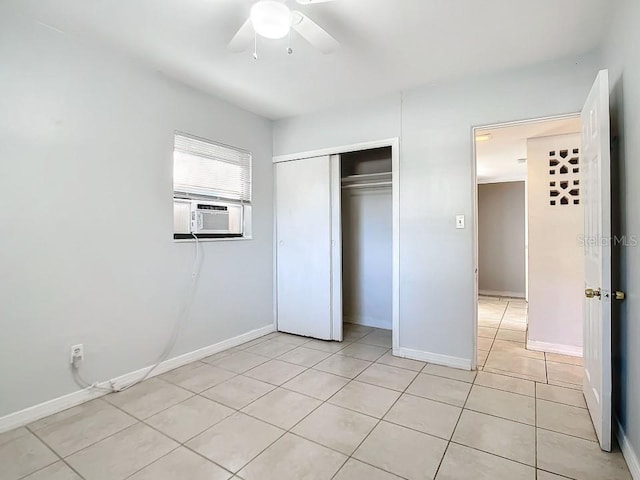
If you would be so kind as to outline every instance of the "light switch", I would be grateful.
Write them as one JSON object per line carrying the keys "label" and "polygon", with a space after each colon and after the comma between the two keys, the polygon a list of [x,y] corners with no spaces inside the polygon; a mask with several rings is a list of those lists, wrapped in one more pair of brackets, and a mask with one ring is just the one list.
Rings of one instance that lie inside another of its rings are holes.
{"label": "light switch", "polygon": [[459,229],[464,229],[465,227],[465,216],[463,215],[456,215],[456,228]]}

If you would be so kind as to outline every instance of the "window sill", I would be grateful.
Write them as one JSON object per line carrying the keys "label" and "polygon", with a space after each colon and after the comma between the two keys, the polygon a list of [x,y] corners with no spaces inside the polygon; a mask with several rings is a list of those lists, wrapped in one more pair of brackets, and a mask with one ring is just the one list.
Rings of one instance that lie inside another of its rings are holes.
{"label": "window sill", "polygon": [[[241,241],[252,240],[253,238],[252,236],[220,237],[203,237],[199,236],[198,239],[199,243],[207,242],[236,241]],[[197,240],[190,236],[183,238],[175,238],[174,236],[173,243],[193,243]]]}

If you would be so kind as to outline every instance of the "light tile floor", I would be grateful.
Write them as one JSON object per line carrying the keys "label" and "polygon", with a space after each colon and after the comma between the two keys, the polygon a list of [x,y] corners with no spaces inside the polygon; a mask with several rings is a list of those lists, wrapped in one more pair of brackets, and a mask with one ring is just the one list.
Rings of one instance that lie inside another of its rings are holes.
{"label": "light tile floor", "polygon": [[481,299],[481,335],[487,348],[481,372],[466,372],[391,356],[391,332],[356,326],[346,326],[346,341],[340,344],[275,333],[151,379],[124,392],[97,399],[0,436],[0,480],[122,480],[225,480],[232,479],[259,480],[458,480],[532,480],[539,479],[612,480],[631,478],[619,451],[607,455],[599,450],[582,396],[576,385],[576,359],[527,352],[523,347],[522,324],[526,309],[522,304]]}

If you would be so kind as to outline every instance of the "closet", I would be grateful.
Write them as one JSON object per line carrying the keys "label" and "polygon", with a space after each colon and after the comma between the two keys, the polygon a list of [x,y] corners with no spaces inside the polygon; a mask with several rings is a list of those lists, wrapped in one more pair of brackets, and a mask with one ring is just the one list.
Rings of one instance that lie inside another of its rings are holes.
{"label": "closet", "polygon": [[381,148],[341,155],[341,216],[342,238],[342,277],[343,321],[351,323],[391,330],[392,324],[392,198],[391,175],[391,148]]}
{"label": "closet", "polygon": [[275,164],[276,264],[276,304],[277,326],[279,331],[328,340],[342,340],[343,322],[392,329],[392,245],[393,241],[392,214],[392,173],[391,146],[342,154],[279,162]]}

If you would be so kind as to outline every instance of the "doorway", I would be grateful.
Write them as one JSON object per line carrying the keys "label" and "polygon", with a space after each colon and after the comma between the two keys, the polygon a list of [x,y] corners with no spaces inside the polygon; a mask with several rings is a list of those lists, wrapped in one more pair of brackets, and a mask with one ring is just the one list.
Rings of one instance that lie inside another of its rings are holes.
{"label": "doorway", "polygon": [[558,378],[559,382],[573,385],[573,381],[580,383],[582,344],[582,313],[583,253],[578,241],[583,229],[583,213],[580,194],[580,119],[578,114],[474,128],[476,181],[474,238],[477,272],[476,278],[477,308],[476,325],[477,369],[527,378],[546,383],[554,366],[545,363],[555,355],[569,366],[560,368],[563,372]]}

